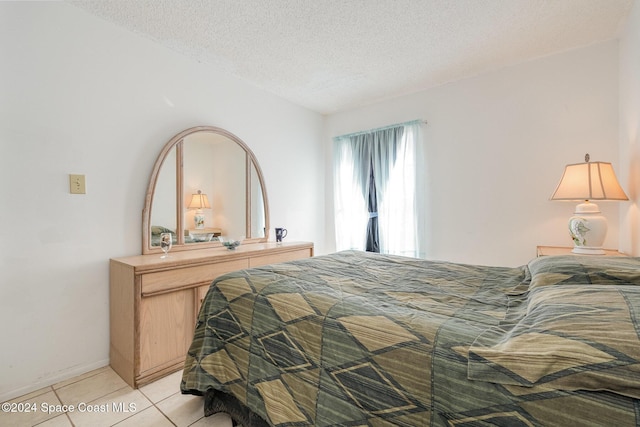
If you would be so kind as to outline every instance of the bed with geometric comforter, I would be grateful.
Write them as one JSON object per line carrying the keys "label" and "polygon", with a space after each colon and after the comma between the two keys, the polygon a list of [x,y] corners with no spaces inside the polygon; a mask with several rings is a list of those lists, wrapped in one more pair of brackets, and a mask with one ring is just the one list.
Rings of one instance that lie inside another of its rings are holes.
{"label": "bed with geometric comforter", "polygon": [[234,272],[216,279],[203,302],[181,382],[181,392],[205,396],[205,414],[224,410],[243,425],[305,426],[640,426],[640,258],[577,256],[540,257],[519,268],[468,265],[351,251],[344,252]]}

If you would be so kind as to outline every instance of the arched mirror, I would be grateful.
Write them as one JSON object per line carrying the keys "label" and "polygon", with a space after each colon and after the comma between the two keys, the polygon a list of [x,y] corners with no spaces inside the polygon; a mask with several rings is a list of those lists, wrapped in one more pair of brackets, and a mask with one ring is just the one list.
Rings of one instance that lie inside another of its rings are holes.
{"label": "arched mirror", "polygon": [[201,126],[188,129],[174,136],[163,148],[155,163],[148,186],[143,214],[143,254],[160,253],[160,234],[170,233],[173,241],[173,250],[189,250],[220,246],[222,239],[242,240],[246,243],[267,241],[269,226],[267,195],[261,170],[254,154],[242,140],[223,129],[207,126]]}

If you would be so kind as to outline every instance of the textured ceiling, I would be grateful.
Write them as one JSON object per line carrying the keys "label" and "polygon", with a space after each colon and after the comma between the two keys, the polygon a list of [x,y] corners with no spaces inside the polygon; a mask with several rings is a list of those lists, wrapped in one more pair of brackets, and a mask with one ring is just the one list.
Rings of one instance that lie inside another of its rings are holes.
{"label": "textured ceiling", "polygon": [[335,112],[418,91],[531,59],[615,38],[623,27],[634,0],[67,0],[72,4],[115,24],[142,35],[201,62],[212,64],[253,84],[302,106],[324,114]]}

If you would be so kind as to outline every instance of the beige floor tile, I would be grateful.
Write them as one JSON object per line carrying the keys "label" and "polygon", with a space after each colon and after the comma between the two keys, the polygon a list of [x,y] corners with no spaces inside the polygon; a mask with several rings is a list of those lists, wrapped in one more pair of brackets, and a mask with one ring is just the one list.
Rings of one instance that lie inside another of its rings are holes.
{"label": "beige floor tile", "polygon": [[42,423],[37,425],[36,427],[74,427],[66,414],[62,414],[48,420]]}
{"label": "beige floor tile", "polygon": [[64,387],[68,385],[85,379],[101,373],[106,371],[110,371],[112,370],[110,366],[104,366],[104,367],[93,370],[75,377],[60,382],[53,385],[53,389],[58,389]]}
{"label": "beige floor tile", "polygon": [[230,417],[225,413],[219,413],[206,417],[199,420],[195,423],[189,427],[232,427],[232,421]]}
{"label": "beige floor tile", "polygon": [[174,426],[157,408],[152,406],[126,419],[119,423],[114,425],[114,427],[172,427]]}
{"label": "beige floor tile", "polygon": [[41,395],[53,391],[52,387],[45,387],[40,389],[16,398],[10,400],[7,402],[23,402],[29,400],[31,400],[36,397]]}
{"label": "beige floor tile", "polygon": [[178,427],[185,427],[190,425],[197,421],[204,416],[204,401],[203,397],[190,395],[184,395],[177,393],[163,400],[155,405]]}
{"label": "beige floor tile", "polygon": [[76,405],[80,403],[87,403],[126,387],[129,391],[132,390],[113,370],[108,369],[84,378],[78,381],[70,383],[59,388],[54,387],[58,396],[63,404]]}
{"label": "beige floor tile", "polygon": [[[10,403],[29,402],[35,410],[30,413],[14,413],[0,412],[0,427],[28,427],[32,426],[45,427],[101,427],[134,427],[162,427],[181,426],[206,427],[232,427],[231,419],[225,414],[219,414],[204,418],[203,397],[181,394],[179,388],[182,372],[176,373],[136,390],[132,389],[108,366],[33,392],[19,398],[13,399]],[[62,414],[55,405],[75,405],[74,411]],[[50,415],[42,409],[52,405],[54,410]],[[79,408],[80,403],[99,410],[88,411],[86,406]]]}
{"label": "beige floor tile", "polygon": [[128,387],[126,387],[92,401],[86,402],[86,407],[79,405],[77,409],[68,413],[71,420],[75,426],[89,426],[94,427],[107,426],[111,426],[128,418],[133,416],[151,406],[151,402],[138,390],[133,390]]}
{"label": "beige floor tile", "polygon": [[51,391],[33,397],[29,397],[25,399],[20,398],[19,401],[13,400],[9,405],[9,412],[4,410],[0,411],[0,426],[18,426],[20,427],[36,425],[61,414],[62,412],[49,411],[50,405],[60,405],[60,402],[53,391]]}
{"label": "beige floor tile", "polygon": [[141,392],[154,403],[158,403],[159,401],[163,400],[180,391],[180,384],[182,377],[182,370],[170,375],[140,388]]}

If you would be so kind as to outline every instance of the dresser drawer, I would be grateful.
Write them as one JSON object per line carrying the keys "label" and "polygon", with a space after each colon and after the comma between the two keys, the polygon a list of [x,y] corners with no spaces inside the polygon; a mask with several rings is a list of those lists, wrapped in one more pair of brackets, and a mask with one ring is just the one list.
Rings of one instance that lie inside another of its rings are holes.
{"label": "dresser drawer", "polygon": [[256,267],[264,265],[284,262],[291,261],[299,259],[308,258],[311,256],[311,250],[307,248],[293,251],[289,251],[285,252],[251,257],[250,262],[250,267]]}
{"label": "dresser drawer", "polygon": [[248,259],[240,259],[236,260],[184,268],[179,268],[172,270],[143,274],[141,277],[141,292],[143,297],[171,291],[182,288],[196,286],[208,282],[223,274],[233,271],[250,267]]}

